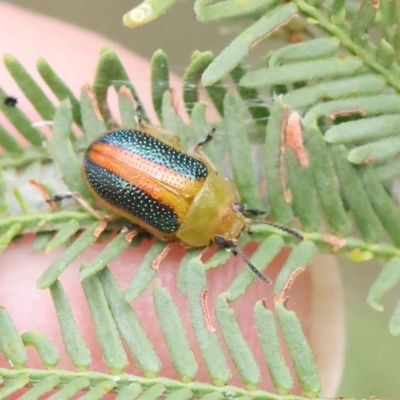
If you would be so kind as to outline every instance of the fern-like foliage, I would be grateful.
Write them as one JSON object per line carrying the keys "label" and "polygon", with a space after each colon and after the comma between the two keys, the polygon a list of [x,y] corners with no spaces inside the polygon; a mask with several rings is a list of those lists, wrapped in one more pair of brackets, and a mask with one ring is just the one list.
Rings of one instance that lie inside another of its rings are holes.
{"label": "fern-like foliage", "polygon": [[[19,189],[19,182],[26,182],[30,169],[46,168],[50,177],[57,170],[66,186],[35,172],[42,180],[33,183],[45,197],[68,190],[80,193],[89,202],[93,202],[80,174],[80,154],[94,138],[116,125],[107,105],[107,92],[110,86],[117,91],[122,126],[135,127],[133,98],[139,98],[116,54],[110,49],[103,49],[92,87],[83,88],[79,100],[43,59],[38,62],[39,74],[61,102],[56,107],[18,61],[10,55],[3,57],[9,72],[44,120],[51,121],[52,137],[48,140],[19,108],[0,103],[0,109],[29,144],[22,147],[4,127],[0,126],[0,145],[5,151],[0,157],[0,212],[0,252],[15,238],[28,233],[36,233],[35,248],[49,251],[63,244],[68,245],[64,253],[38,279],[38,289],[49,289],[56,309],[66,352],[77,372],[57,370],[58,351],[46,335],[35,331],[18,334],[7,310],[0,309],[0,350],[14,368],[0,370],[3,386],[0,397],[4,398],[24,387],[33,387],[20,398],[37,398],[57,387],[59,398],[69,398],[85,389],[84,398],[100,398],[109,391],[118,392],[118,399],[154,399],[160,396],[179,400],[194,397],[208,400],[227,398],[292,399],[293,379],[283,359],[277,328],[281,331],[302,390],[310,397],[318,395],[321,385],[311,352],[295,313],[286,309],[281,295],[299,269],[308,266],[316,249],[347,255],[357,262],[377,257],[387,263],[371,290],[367,301],[380,311],[380,297],[400,279],[400,217],[390,187],[398,174],[399,137],[394,127],[400,118],[398,67],[395,58],[399,42],[393,18],[395,3],[380,4],[367,0],[359,12],[354,14],[354,4],[336,0],[323,6],[319,1],[296,0],[287,4],[263,0],[245,2],[196,0],[195,9],[199,19],[204,22],[220,18],[243,19],[249,24],[216,58],[209,52],[195,52],[184,76],[184,100],[191,123],[185,124],[175,111],[169,84],[168,59],[160,49],[152,58],[152,95],[154,108],[163,127],[177,134],[184,149],[189,149],[209,131],[204,105],[199,103],[198,88],[202,84],[222,118],[215,140],[205,146],[205,153],[219,168],[232,176],[243,202],[253,208],[268,207],[273,218],[282,224],[300,226],[306,240],[299,245],[290,236],[270,226],[254,225],[252,237],[261,243],[251,260],[262,271],[286,244],[294,248],[274,284],[276,299],[274,311],[266,309],[261,300],[254,305],[254,317],[261,350],[278,395],[258,390],[261,379],[260,369],[241,331],[230,303],[242,296],[254,282],[255,276],[245,268],[218,299],[215,306],[218,327],[244,388],[226,386],[232,375],[219,340],[208,323],[205,311],[206,271],[222,264],[230,257],[228,253],[219,250],[206,262],[201,261],[198,250],[188,250],[179,266],[177,286],[187,299],[192,327],[205,367],[215,385],[195,383],[198,365],[193,355],[178,311],[170,293],[162,286],[153,286],[154,308],[174,367],[181,381],[159,377],[160,360],[130,304],[150,285],[156,274],[150,263],[165,249],[165,244],[157,241],[148,251],[126,291],[122,290],[107,265],[129,246],[139,246],[142,236],[129,241],[123,228],[95,259],[80,269],[81,282],[93,320],[104,361],[111,375],[88,371],[92,358],[81,336],[59,277],[78,256],[95,242],[100,223],[83,208],[57,208],[43,212],[43,201],[34,204]],[[281,47],[270,56],[266,69],[246,71],[244,60],[253,46],[268,37],[283,32],[302,41]],[[125,23],[134,26],[153,20],[176,1],[153,0],[145,2],[125,16]],[[27,345],[36,347],[45,369],[27,369]],[[144,377],[124,374],[127,358],[120,336]],[[367,32],[380,19],[384,37],[376,46],[369,40]],[[400,334],[400,306],[389,323],[392,334]],[[259,192],[259,182],[267,183],[267,199]],[[225,83],[231,79],[237,90],[227,91]],[[123,227],[124,221],[116,221],[109,229]],[[351,237],[352,219],[359,232]],[[287,28],[299,20],[295,34]],[[392,244],[381,240],[384,232],[390,237]],[[229,155],[230,165],[220,163]],[[83,134],[75,135],[74,124]],[[272,105],[264,99],[273,95]],[[0,89],[0,99],[8,96]]]}

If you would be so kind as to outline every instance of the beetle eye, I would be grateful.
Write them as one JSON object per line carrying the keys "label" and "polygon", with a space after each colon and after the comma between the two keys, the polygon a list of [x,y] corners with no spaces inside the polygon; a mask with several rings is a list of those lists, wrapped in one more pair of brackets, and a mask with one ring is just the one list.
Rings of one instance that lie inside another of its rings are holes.
{"label": "beetle eye", "polygon": [[226,248],[229,247],[226,241],[223,236],[218,235],[214,237],[214,241],[218,246],[222,248]]}
{"label": "beetle eye", "polygon": [[235,210],[241,213],[244,213],[244,208],[242,204],[240,203],[235,203],[233,206]]}

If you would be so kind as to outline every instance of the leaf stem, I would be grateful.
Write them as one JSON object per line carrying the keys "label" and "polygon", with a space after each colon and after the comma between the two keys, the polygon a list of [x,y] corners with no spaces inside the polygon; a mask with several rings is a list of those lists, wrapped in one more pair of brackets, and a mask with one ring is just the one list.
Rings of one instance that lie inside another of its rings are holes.
{"label": "leaf stem", "polygon": [[40,231],[47,231],[58,230],[66,223],[72,219],[79,221],[82,228],[91,224],[95,220],[93,216],[85,212],[75,211],[67,211],[63,210],[63,211],[53,213],[47,212],[26,214],[22,215],[14,215],[3,218],[0,221],[0,231],[5,231],[15,224],[20,223],[22,224],[22,228],[19,233],[23,234],[28,233],[32,233]]}
{"label": "leaf stem", "polygon": [[[363,261],[378,257],[386,259],[400,256],[400,249],[391,244],[383,243],[369,243],[361,239],[354,237],[341,238],[327,234],[316,232],[307,233],[297,230],[303,235],[305,240],[312,241],[320,250],[333,253],[337,255],[347,255],[354,261]],[[272,227],[267,225],[253,225],[252,230],[253,235],[252,239],[260,240],[272,234],[280,235],[286,240],[292,242],[293,239],[287,234],[279,231]]]}
{"label": "leaf stem", "polygon": [[304,400],[305,397],[293,395],[280,395],[260,390],[250,391],[234,386],[229,386],[217,387],[213,385],[195,382],[187,383],[166,378],[157,378],[151,379],[128,374],[118,375],[111,375],[94,371],[74,372],[62,370],[17,369],[19,370],[0,368],[0,374],[6,383],[23,375],[29,375],[29,385],[42,381],[49,376],[57,376],[60,380],[60,385],[64,385],[78,378],[87,378],[90,382],[88,389],[97,385],[105,380],[113,380],[117,382],[117,386],[114,390],[118,392],[127,386],[133,383],[137,383],[145,390],[155,385],[160,384],[166,388],[165,395],[184,388],[190,389],[193,393],[195,398],[199,398],[210,393],[221,393],[225,399],[231,399],[243,396],[251,397],[256,400]]}

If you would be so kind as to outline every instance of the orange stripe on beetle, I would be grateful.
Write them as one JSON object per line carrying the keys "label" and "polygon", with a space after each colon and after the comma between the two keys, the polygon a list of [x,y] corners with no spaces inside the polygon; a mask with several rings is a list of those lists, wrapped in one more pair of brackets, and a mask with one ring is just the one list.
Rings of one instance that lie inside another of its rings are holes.
{"label": "orange stripe on beetle", "polygon": [[[107,169],[117,171],[120,176],[132,181],[132,184],[136,184],[136,177],[141,176],[149,178],[161,185],[164,185],[167,189],[184,197],[193,198],[199,191],[204,184],[205,178],[197,180],[192,180],[161,164],[145,158],[140,154],[135,154],[128,150],[119,148],[119,147],[105,143],[95,143],[90,148],[87,153],[91,160]],[[135,178],[130,178],[132,176]]]}

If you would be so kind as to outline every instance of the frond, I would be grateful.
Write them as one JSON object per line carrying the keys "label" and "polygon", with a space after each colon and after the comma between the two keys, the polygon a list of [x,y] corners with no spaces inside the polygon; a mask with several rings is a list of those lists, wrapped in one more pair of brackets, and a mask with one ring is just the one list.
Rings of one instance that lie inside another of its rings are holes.
{"label": "frond", "polygon": [[[241,5],[228,1],[196,0],[195,9],[200,20],[207,21],[223,17],[233,21],[242,16],[249,26],[216,57],[209,52],[195,52],[184,76],[184,101],[191,122],[187,125],[175,112],[169,84],[168,59],[162,51],[155,52],[152,61],[152,96],[154,108],[163,127],[177,134],[184,148],[189,148],[210,130],[205,115],[206,107],[199,102],[199,88],[202,84],[223,121],[217,125],[216,140],[205,145],[205,153],[225,173],[232,176],[243,202],[254,208],[266,207],[276,222],[299,227],[306,240],[299,244],[289,235],[270,226],[254,225],[252,239],[260,243],[251,260],[262,272],[285,245],[294,248],[274,283],[275,310],[268,310],[259,300],[253,310],[261,351],[278,395],[258,390],[261,379],[259,366],[241,332],[231,304],[248,290],[257,277],[245,268],[219,297],[215,305],[217,321],[230,357],[245,389],[227,386],[232,374],[218,338],[208,323],[204,305],[207,286],[206,271],[224,263],[231,255],[219,250],[206,262],[201,261],[198,250],[188,250],[179,265],[177,286],[187,298],[192,328],[206,369],[215,385],[194,382],[198,368],[178,311],[170,293],[162,286],[153,286],[153,300],[157,317],[175,369],[182,381],[159,377],[160,361],[130,302],[138,298],[157,275],[150,262],[165,249],[163,243],[155,242],[144,258],[127,290],[123,292],[107,265],[126,249],[138,246],[143,238],[139,234],[129,243],[122,229],[95,259],[81,268],[80,277],[105,363],[111,375],[87,371],[91,363],[90,354],[81,336],[59,277],[78,256],[95,242],[99,222],[85,210],[78,207],[50,210],[43,198],[34,201],[15,187],[33,177],[29,172],[34,167],[43,196],[74,190],[93,203],[80,172],[80,154],[94,138],[116,125],[107,105],[107,92],[110,86],[117,91],[122,126],[134,126],[134,99],[140,99],[117,56],[110,48],[102,51],[93,85],[83,89],[78,100],[45,61],[38,61],[38,69],[45,82],[61,102],[56,107],[17,60],[8,54],[4,59],[8,70],[44,121],[51,121],[52,135],[49,140],[18,107],[10,107],[1,102],[0,110],[29,144],[21,146],[6,129],[0,126],[0,144],[5,151],[0,156],[0,209],[4,216],[0,221],[0,252],[14,239],[28,233],[36,233],[35,247],[49,251],[65,243],[66,251],[38,279],[38,288],[50,290],[58,318],[66,352],[77,372],[57,370],[58,352],[47,336],[39,332],[18,334],[6,309],[0,311],[0,350],[14,368],[0,370],[4,386],[0,393],[2,398],[24,387],[34,385],[24,396],[34,399],[56,387],[68,398],[85,389],[87,398],[101,398],[105,392],[116,391],[119,399],[131,398],[152,399],[162,395],[170,399],[204,398],[208,400],[226,398],[292,399],[293,378],[283,359],[278,328],[290,353],[296,376],[305,394],[311,397],[318,395],[321,386],[312,355],[296,315],[285,307],[283,294],[298,272],[307,267],[317,250],[346,255],[356,262],[376,258],[387,263],[369,292],[368,303],[381,311],[380,297],[400,280],[400,215],[391,190],[399,169],[396,157],[400,149],[399,133],[393,128],[400,118],[398,67],[395,63],[396,36],[389,10],[382,8],[384,39],[376,46],[370,41],[366,32],[375,23],[376,7],[368,1],[359,13],[346,15],[348,5],[336,0],[322,9],[321,3],[296,0],[288,4],[257,0]],[[268,58],[267,68],[248,71],[244,61],[252,47],[277,32],[291,34],[287,27],[300,19],[302,42],[282,46]],[[135,21],[141,10],[131,11],[125,19],[132,26],[153,20],[176,1],[153,1],[153,13],[140,21]],[[35,346],[45,369],[27,369],[26,345]],[[128,359],[120,336],[144,377],[123,374]],[[400,307],[396,308],[390,324],[391,333],[400,334]],[[317,28],[326,33],[325,37],[314,39],[312,31]],[[108,228],[121,229],[124,221],[117,221]],[[236,90],[227,90],[225,82],[232,82]],[[266,182],[267,196],[258,188]],[[353,220],[358,233],[351,237]],[[56,175],[61,174],[64,184],[57,183]],[[385,233],[392,243],[381,240]],[[0,99],[8,95],[0,89]],[[272,106],[264,99],[273,97]],[[229,158],[229,165],[220,161]]]}

